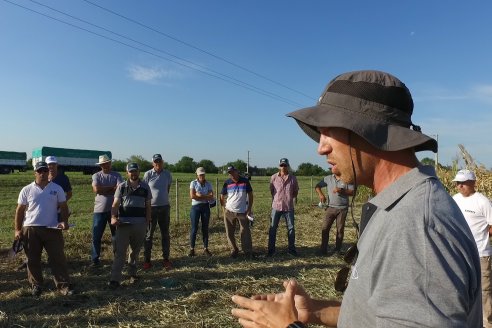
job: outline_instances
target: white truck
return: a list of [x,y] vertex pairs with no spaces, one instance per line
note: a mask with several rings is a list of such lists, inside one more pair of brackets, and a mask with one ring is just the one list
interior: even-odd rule
[[27,154],[24,152],[0,151],[0,174],[6,174],[13,173],[15,169],[20,170],[18,171],[22,172],[26,171],[27,167]]
[[112,158],[111,151],[74,149],[65,148],[61,148],[42,146],[44,147],[37,148],[32,151],[32,162],[33,166],[40,161],[45,161],[47,156],[56,156],[59,166],[65,171],[80,171],[86,174],[92,174],[100,170],[98,164],[99,156],[105,154]]

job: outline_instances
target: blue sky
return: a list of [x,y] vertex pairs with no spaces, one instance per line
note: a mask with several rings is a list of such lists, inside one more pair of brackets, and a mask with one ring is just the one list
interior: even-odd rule
[[[7,0],[104,36],[96,35],[0,0],[0,95],[2,150],[26,151],[29,158],[33,149],[41,146],[109,150],[117,160],[137,154],[150,159],[153,153],[160,152],[168,162],[175,163],[183,156],[212,160],[218,166],[237,159],[246,160],[249,150],[251,166],[276,166],[280,157],[289,157],[293,168],[305,161],[326,167],[325,160],[316,153],[316,145],[285,114],[295,109],[313,105],[329,80],[343,72],[361,69],[376,69],[390,72],[400,78],[411,90],[415,104],[413,120],[427,134],[439,136],[439,161],[448,165],[459,156],[458,144],[463,144],[477,162],[492,168],[492,67],[491,63],[492,1],[299,1],[261,0],[239,1],[89,0],[94,3],[153,29],[143,27],[82,0]],[[419,157],[435,157],[432,152],[422,152]],[[91,22],[92,26],[72,17]]]

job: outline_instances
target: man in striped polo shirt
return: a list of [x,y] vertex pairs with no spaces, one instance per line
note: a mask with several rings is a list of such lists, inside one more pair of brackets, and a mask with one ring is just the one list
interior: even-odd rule
[[231,248],[231,257],[236,258],[239,252],[235,238],[236,223],[239,222],[240,228],[241,246],[244,253],[249,258],[253,258],[252,247],[252,243],[251,234],[248,216],[251,216],[253,201],[253,191],[248,179],[240,176],[238,170],[233,166],[228,166],[228,171],[230,178],[226,180],[221,191],[220,202],[224,212],[224,221],[228,243]]

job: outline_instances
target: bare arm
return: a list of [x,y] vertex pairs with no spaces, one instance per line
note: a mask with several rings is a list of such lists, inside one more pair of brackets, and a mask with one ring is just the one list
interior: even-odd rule
[[65,193],[66,197],[66,200],[67,202],[71,199],[73,194],[72,191],[69,191]]
[[316,188],[315,186],[315,190],[318,195],[321,202],[326,203],[326,197],[323,192],[321,188],[317,186]]
[[340,302],[336,301],[320,300],[313,300],[295,280],[284,281],[285,292],[278,294],[260,295],[254,296],[250,299],[235,295],[232,299],[236,304],[242,307],[242,309],[233,309],[232,314],[239,318],[239,323],[245,327],[266,327],[283,328],[295,321],[300,321],[304,323],[313,323],[336,327],[338,319],[340,307]]
[[18,204],[16,210],[15,217],[14,221],[15,229],[14,235],[15,239],[19,239],[21,237],[22,233],[22,229],[24,217],[25,217],[26,205]]
[[119,198],[115,198],[112,205],[111,212],[111,224],[116,226],[119,225],[118,214],[118,212],[120,204],[120,200]]
[[113,195],[116,189],[117,185],[113,186],[103,186],[93,185],[92,187],[94,192],[97,194],[104,195]]
[[58,206],[60,210],[60,221],[58,225],[58,227],[64,230],[66,230],[69,228],[68,223],[69,212],[68,209],[67,203],[66,201],[58,204]]

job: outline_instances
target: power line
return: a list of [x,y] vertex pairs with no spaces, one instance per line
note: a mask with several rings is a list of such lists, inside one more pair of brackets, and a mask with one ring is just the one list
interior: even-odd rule
[[[288,104],[298,106],[305,106],[296,102],[262,89],[220,73],[216,72],[212,73],[212,70],[208,69],[210,72],[194,67],[182,62],[168,58],[144,49],[135,46],[110,37],[60,19],[38,11],[13,2],[9,0],[2,0],[11,4],[45,17],[97,36],[136,50],[174,63],[202,73],[223,81],[224,81],[257,93]],[[203,67],[203,66],[194,63],[160,50],[157,50],[179,59],[182,61],[191,63],[196,66]],[[115,32],[110,32],[116,35],[120,35]],[[86,22],[87,24],[97,26],[90,23]],[[142,44],[148,47],[154,48],[150,46]],[[142,43],[128,39],[141,44]],[[31,0],[29,1],[36,2]],[[67,14],[65,15],[72,16]],[[100,28],[107,30],[101,27]]]
[[265,76],[245,67],[235,63],[229,60],[191,44],[176,37],[139,22],[124,15],[118,13],[102,6],[91,1],[87,0],[82,0],[87,3],[99,8],[110,13],[133,23],[152,31],[189,47],[206,54],[231,65],[254,75],[277,85],[299,94],[304,96],[312,100],[318,100],[302,92],[294,89],[286,85]]
[[[175,55],[166,51],[145,43],[143,43],[130,37],[113,31],[104,27],[100,26],[57,9],[47,5],[34,0],[28,0],[34,3],[71,18],[100,29],[124,39],[128,40],[156,51],[167,55],[179,60],[197,67],[201,68],[202,70],[196,69],[199,71],[204,72],[204,70],[211,72],[214,74],[218,75],[244,85],[249,88],[254,89],[264,95],[268,94],[274,98],[277,98],[284,101],[289,104],[302,107],[303,105],[284,97],[274,93],[258,87],[230,76],[211,69],[204,66],[185,59],[181,57]],[[185,67],[191,68],[189,65]]]

